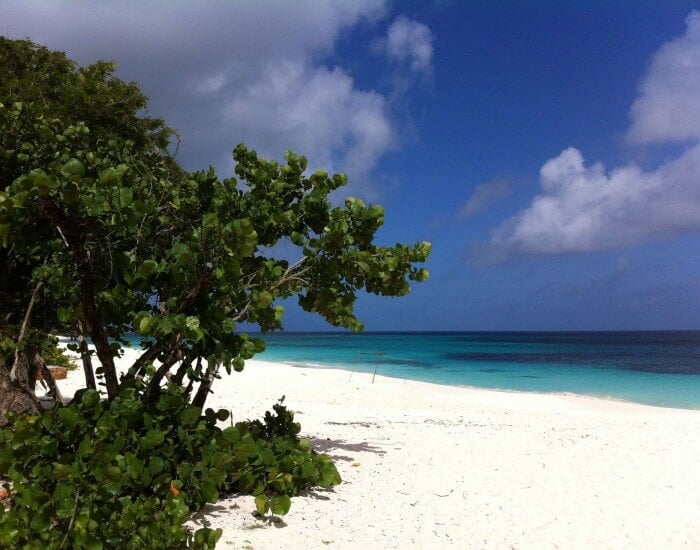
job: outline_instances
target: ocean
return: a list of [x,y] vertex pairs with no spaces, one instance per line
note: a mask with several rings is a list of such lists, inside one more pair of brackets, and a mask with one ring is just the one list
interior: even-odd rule
[[524,392],[562,392],[617,399],[657,406],[700,409],[700,331],[665,331],[661,332],[541,332],[359,333],[276,333],[262,336],[268,346],[256,359],[281,362],[297,366],[334,367],[398,378],[452,385]]

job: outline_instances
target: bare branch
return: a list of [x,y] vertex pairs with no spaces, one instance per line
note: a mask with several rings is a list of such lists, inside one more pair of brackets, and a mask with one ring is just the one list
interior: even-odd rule
[[[291,274],[292,270],[302,264],[306,257],[304,257],[287,268],[279,281],[270,287],[271,291],[277,290],[285,284],[294,280],[297,280],[304,283],[308,282],[300,277],[311,270],[311,266],[306,267]],[[251,304],[250,300],[248,300],[245,305],[231,321],[238,322],[244,319],[247,312],[249,311]]]
[[79,487],[76,491],[76,493],[72,515],[70,521],[63,539],[59,547],[59,548],[63,548],[68,538],[70,532],[72,528],[76,517],[78,506],[78,501],[80,494],[80,490]]
[[40,290],[43,285],[43,281],[39,281],[35,287],[29,302],[20,331],[15,349],[13,366],[10,373],[10,377],[13,382],[17,382],[20,353],[18,348],[24,338],[29,322],[34,304]]

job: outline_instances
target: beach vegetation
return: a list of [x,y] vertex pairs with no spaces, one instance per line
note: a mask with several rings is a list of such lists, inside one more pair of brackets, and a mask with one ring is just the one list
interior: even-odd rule
[[175,384],[162,390],[153,406],[145,409],[141,398],[146,388],[145,383],[124,390],[108,403],[94,389],[81,390],[70,405],[49,410],[41,416],[17,416],[10,428],[0,431],[0,475],[8,477],[9,509],[0,508],[0,540],[10,548],[94,548],[103,547],[136,548],[212,548],[222,532],[204,527],[193,532],[182,526],[192,511],[217,501],[222,493],[253,494],[258,514],[286,514],[291,504],[290,497],[313,487],[330,487],[340,482],[338,472],[328,457],[312,451],[309,441],[298,437],[299,425],[294,422],[293,414],[280,403],[261,420],[239,422],[222,428],[221,421],[229,420],[229,411],[193,408]]
[[[298,438],[299,426],[281,403],[261,421],[218,428],[228,413],[204,408],[217,378],[243,369],[246,361],[266,348],[263,339],[247,334],[253,328],[265,333],[283,328],[284,300],[296,299],[302,309],[321,316],[331,325],[357,331],[363,326],[353,312],[358,290],[385,296],[405,296],[411,283],[426,280],[429,274],[421,265],[429,255],[430,243],[378,245],[374,239],[386,216],[383,207],[351,197],[336,205],[331,201],[348,177],[319,169],[309,173],[306,157],[286,151],[284,163],[266,159],[241,143],[233,149],[234,174],[221,178],[213,168],[190,172],[178,165],[173,154],[179,136],[162,121],[147,116],[147,100],[137,85],[114,77],[115,63],[100,62],[82,68],[60,53],[23,40],[0,39],[0,413],[20,413],[1,434],[0,473],[12,481],[13,503],[0,516],[1,540],[27,541],[41,532],[35,547],[110,547],[120,536],[139,547],[155,547],[155,529],[171,524],[171,543],[207,547],[217,535],[204,529],[192,538],[180,526],[188,514],[227,491],[255,494],[258,513],[285,514],[291,497],[305,488],[338,484],[338,472],[327,457],[314,453],[308,440]],[[45,362],[39,336],[53,332],[74,334],[85,377],[85,387],[70,404],[44,412],[34,392],[34,373]],[[141,353],[125,372],[116,370],[129,336],[141,340]]]

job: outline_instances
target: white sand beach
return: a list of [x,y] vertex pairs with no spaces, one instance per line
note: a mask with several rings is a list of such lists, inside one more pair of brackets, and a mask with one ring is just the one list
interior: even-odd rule
[[[700,548],[700,411],[661,408],[569,395],[525,394],[452,387],[387,378],[342,370],[302,368],[251,360],[244,371],[218,381],[206,406],[231,409],[234,419],[259,418],[282,394],[302,425],[302,435],[311,439],[316,449],[333,457],[344,481],[332,491],[318,491],[293,499],[291,513],[273,522],[254,518],[253,497],[226,497],[194,518],[194,524],[224,528],[218,548],[278,549],[341,548],[631,548]],[[83,385],[83,370],[76,370],[58,384],[68,394]]]

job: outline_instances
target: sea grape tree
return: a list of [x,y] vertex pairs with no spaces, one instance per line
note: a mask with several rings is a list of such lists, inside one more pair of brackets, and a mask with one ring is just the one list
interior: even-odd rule
[[[417,265],[427,260],[431,244],[380,246],[373,241],[384,220],[384,208],[349,197],[342,206],[333,207],[328,195],[348,182],[346,176],[318,170],[308,175],[306,158],[287,151],[284,164],[264,159],[242,144],[234,148],[235,175],[221,179],[213,169],[189,173],[177,165],[166,147],[174,133],[160,121],[138,115],[147,102],[135,84],[126,84],[113,76],[114,64],[102,63],[80,68],[59,54],[25,41],[0,40],[0,286],[3,304],[0,316],[0,378],[16,384],[18,365],[26,351],[28,327],[76,331],[92,339],[101,366],[97,372],[110,399],[137,377],[147,377],[146,400],[155,399],[166,380],[184,387],[195,406],[202,406],[219,371],[242,370],[245,361],[264,348],[263,342],[240,331],[240,326],[258,326],[262,333],[282,328],[282,300],[296,296],[302,309],[321,315],[332,325],[360,331],[362,325],[352,312],[358,290],[386,296],[402,296],[410,292],[409,282],[426,280],[428,272]],[[128,331],[144,337],[144,352],[121,378],[114,365]],[[94,387],[89,358],[85,353],[86,385]],[[286,242],[284,258],[274,253]]]

